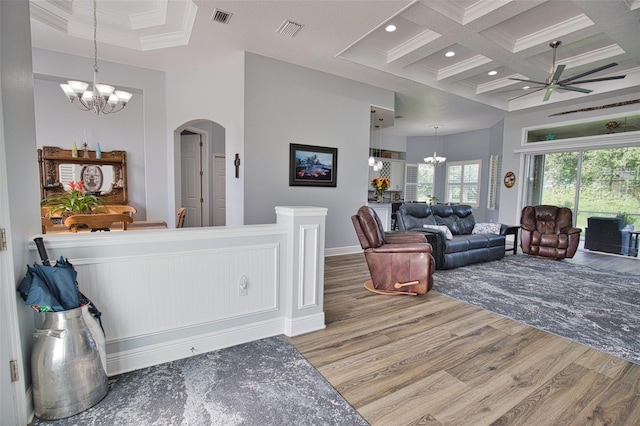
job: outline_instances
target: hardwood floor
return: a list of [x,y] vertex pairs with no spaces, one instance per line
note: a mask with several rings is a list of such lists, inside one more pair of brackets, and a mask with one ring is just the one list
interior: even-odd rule
[[[381,296],[366,291],[362,285],[369,275],[363,254],[328,257],[325,262],[325,299],[326,329],[289,339],[296,347],[370,424],[375,425],[587,425],[640,425],[640,365],[636,365],[433,292],[423,296]],[[604,264],[609,269],[640,274],[640,261],[620,256],[615,257],[580,251],[571,262],[595,265]]]

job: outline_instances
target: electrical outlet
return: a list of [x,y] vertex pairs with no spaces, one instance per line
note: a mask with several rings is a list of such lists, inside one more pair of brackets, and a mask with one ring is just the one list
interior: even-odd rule
[[246,277],[244,276],[242,276],[240,280],[239,287],[239,296],[247,296],[248,294],[248,282]]

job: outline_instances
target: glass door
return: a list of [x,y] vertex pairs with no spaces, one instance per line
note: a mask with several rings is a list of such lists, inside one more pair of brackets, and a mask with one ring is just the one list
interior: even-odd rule
[[623,216],[628,224],[640,223],[640,147],[624,147],[618,148],[541,154],[527,156],[527,183],[525,199],[525,205],[533,205],[546,204],[567,207],[574,211],[574,221],[576,226],[584,229],[587,225],[587,218],[593,216],[609,217]]

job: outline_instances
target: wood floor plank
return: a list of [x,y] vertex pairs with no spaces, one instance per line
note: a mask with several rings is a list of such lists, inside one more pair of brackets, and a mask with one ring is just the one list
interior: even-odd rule
[[[468,425],[479,426],[495,424],[558,425],[639,425],[640,421],[640,366],[461,302],[433,291],[421,296],[386,296],[370,293],[363,288],[363,282],[370,278],[364,256],[360,253],[325,258],[325,312],[327,329],[289,339],[295,346],[372,426],[433,425]],[[574,258],[565,262],[640,274],[640,261],[619,256],[600,256],[596,253],[579,251]]]

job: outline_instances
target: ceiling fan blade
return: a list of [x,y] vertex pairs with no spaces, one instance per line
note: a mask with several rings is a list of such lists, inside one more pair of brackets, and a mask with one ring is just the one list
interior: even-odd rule
[[626,75],[618,75],[620,76],[615,76],[598,78],[585,80],[575,81],[570,81],[570,84],[578,84],[595,82],[613,80],[626,78]]
[[528,83],[539,84],[545,86],[546,86],[547,83],[545,82],[541,82],[532,80],[515,78],[508,78],[511,80],[520,81]]
[[553,83],[557,83],[566,66],[564,65],[558,65],[552,77],[551,82]]
[[543,101],[548,101],[553,91],[556,87],[559,87],[556,85],[551,85],[547,87],[545,94],[543,98]]
[[588,93],[586,94],[593,92],[593,90],[585,89],[577,87],[564,85],[558,85],[557,89],[560,90],[566,90],[584,93]]
[[510,101],[526,96],[544,89],[544,87],[540,87],[542,88],[538,88],[535,90],[528,92],[525,93],[510,99],[508,100]]
[[581,73],[573,76],[558,82],[560,84],[573,82],[573,80],[601,71],[618,65],[617,63],[612,63]]

